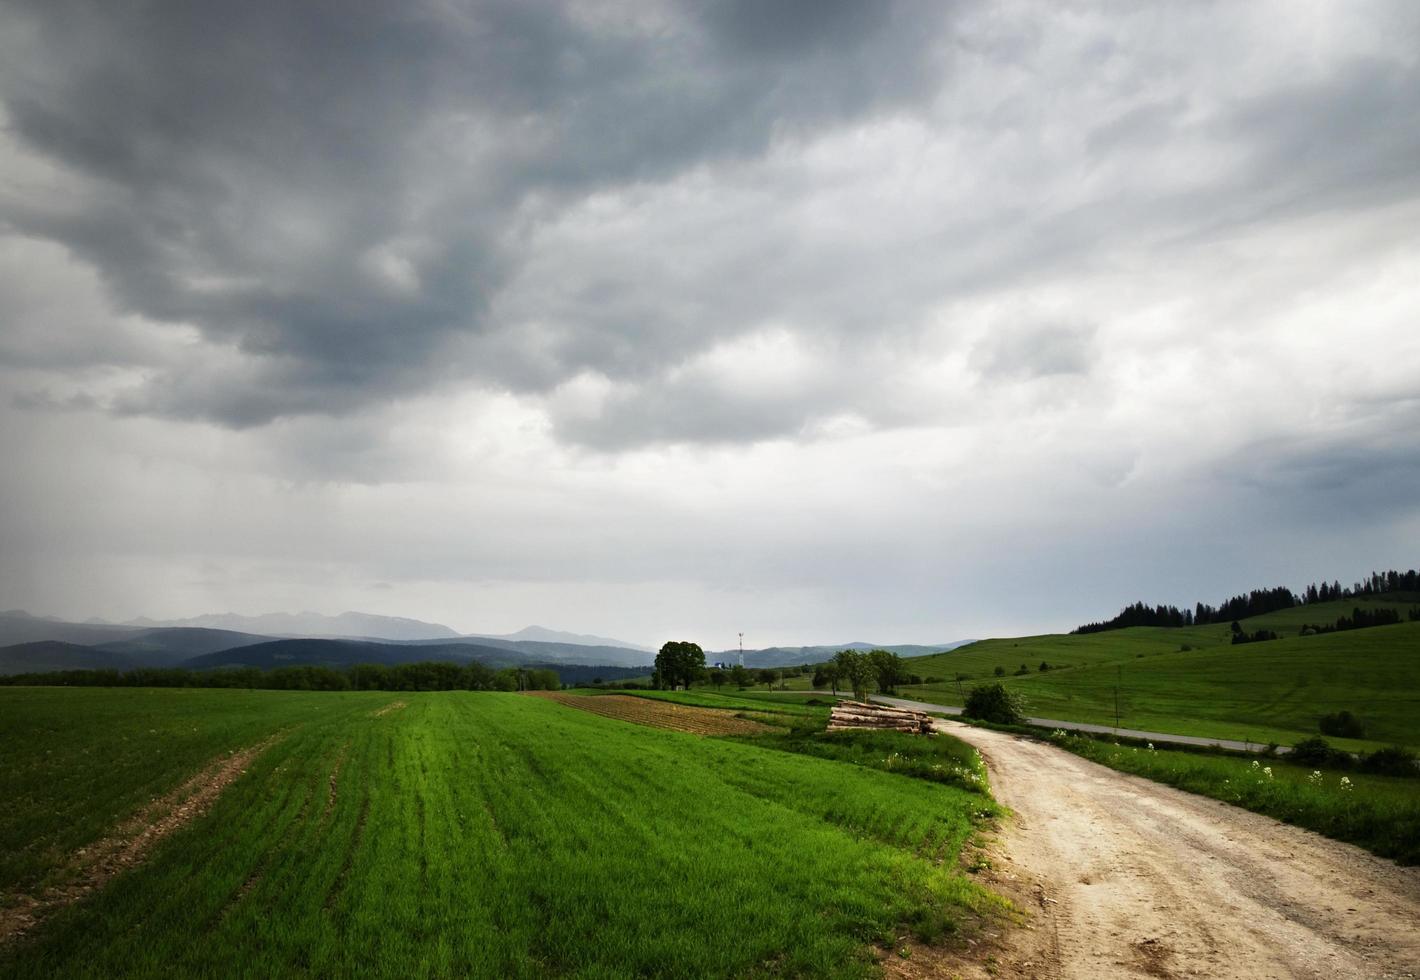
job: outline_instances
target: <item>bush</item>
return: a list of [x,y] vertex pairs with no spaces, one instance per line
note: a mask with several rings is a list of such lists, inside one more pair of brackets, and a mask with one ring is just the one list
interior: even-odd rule
[[1359,767],[1363,772],[1383,775],[1412,777],[1420,775],[1420,769],[1417,769],[1417,756],[1413,751],[1399,746],[1393,746],[1376,750],[1370,754],[1361,756]]
[[994,670],[994,675],[998,677],[1004,677],[1006,672],[1004,666],[997,665]]
[[1025,702],[1019,695],[1009,691],[1000,683],[981,685],[974,687],[968,696],[963,711],[964,717],[1005,725],[1017,725],[1025,723]]
[[1300,765],[1349,768],[1352,760],[1349,754],[1335,749],[1323,738],[1314,736],[1297,742],[1287,756],[1288,760]]
[[1365,734],[1365,725],[1347,709],[1321,717],[1319,724],[1320,731],[1324,734],[1339,737],[1362,738]]

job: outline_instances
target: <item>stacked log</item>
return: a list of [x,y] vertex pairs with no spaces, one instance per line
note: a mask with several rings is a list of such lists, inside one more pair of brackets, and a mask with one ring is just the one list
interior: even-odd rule
[[932,720],[930,716],[922,712],[875,703],[841,700],[831,711],[827,730],[831,732],[855,729],[893,730],[917,734],[926,734],[932,732]]

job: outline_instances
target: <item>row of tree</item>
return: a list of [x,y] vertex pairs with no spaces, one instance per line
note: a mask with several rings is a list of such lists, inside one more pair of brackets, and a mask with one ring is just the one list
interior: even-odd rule
[[508,668],[497,669],[475,662],[465,664],[431,661],[397,665],[365,664],[340,669],[324,666],[288,666],[265,671],[253,667],[204,671],[182,669],[80,670],[0,676],[0,685],[34,686],[232,688],[315,691],[375,690],[394,691],[477,690],[497,691],[556,690],[562,686],[555,670],[547,669]]
[[[762,683],[771,685],[786,676],[802,675],[808,667],[779,670],[768,668],[753,670],[740,666],[706,668],[704,652],[698,644],[687,641],[669,641],[662,646],[655,659],[652,683],[655,688],[688,688],[698,682],[708,681],[718,687],[730,682],[743,689]],[[830,687],[836,694],[840,685],[860,697],[865,696],[871,685],[881,692],[892,693],[898,684],[911,682],[915,678],[908,673],[899,655],[883,648],[867,651],[841,650],[832,660],[817,667],[812,675],[815,688]]]
[[[1364,609],[1360,607],[1354,607],[1351,616],[1339,616],[1333,624],[1307,624],[1302,627],[1301,635],[1309,635],[1343,631],[1396,624],[1401,621],[1399,612],[1391,608]],[[1416,614],[1418,610],[1412,610],[1411,621],[1420,619]]]
[[1142,602],[1132,603],[1110,620],[1088,623],[1072,631],[1077,634],[1095,633],[1135,626],[1183,627],[1239,620],[1280,610],[1322,602],[1331,602],[1363,596],[1367,597],[1420,591],[1420,572],[1391,570],[1385,572],[1373,572],[1369,578],[1344,589],[1339,582],[1311,584],[1299,594],[1286,587],[1253,590],[1233,597],[1216,606],[1198,602],[1192,610],[1169,605],[1151,606]]
[[1275,640],[1279,638],[1278,634],[1274,631],[1266,629],[1259,629],[1251,633],[1243,629],[1240,623],[1235,620],[1232,624],[1231,643],[1234,645]]
[[879,692],[892,694],[899,684],[913,682],[914,676],[908,673],[899,655],[885,649],[875,649],[867,651],[843,650],[838,652],[830,662],[817,666],[812,682],[816,688],[829,687],[836,694],[840,685],[852,691],[857,698],[864,699],[869,692],[869,684],[874,685]]

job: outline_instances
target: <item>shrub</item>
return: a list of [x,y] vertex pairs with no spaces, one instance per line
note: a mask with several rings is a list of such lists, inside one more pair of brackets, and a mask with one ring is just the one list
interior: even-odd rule
[[1049,671],[1051,667],[1048,662],[1042,661],[1038,668],[1040,672],[1044,672]]
[[1392,746],[1379,749],[1367,755],[1361,756],[1359,767],[1364,772],[1384,775],[1413,777],[1420,774],[1417,768],[1417,756],[1413,751],[1399,746]]
[[1328,714],[1320,719],[1319,724],[1320,731],[1324,734],[1339,737],[1362,738],[1365,734],[1365,727],[1361,720],[1355,716],[1348,710],[1342,710],[1336,713]]
[[1012,725],[1023,724],[1025,720],[1025,702],[1019,695],[1009,691],[1000,683],[975,686],[968,696],[963,711],[965,717],[986,721],[997,724]]
[[1338,755],[1350,760],[1349,754],[1333,749],[1325,739],[1318,736],[1314,736],[1295,743],[1287,759],[1300,765],[1321,766],[1333,765]]

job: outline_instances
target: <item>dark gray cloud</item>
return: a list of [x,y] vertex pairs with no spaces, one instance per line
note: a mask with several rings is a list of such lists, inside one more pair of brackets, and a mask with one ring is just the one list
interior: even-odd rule
[[[647,639],[736,624],[763,640],[940,639],[990,630],[1068,627],[1133,598],[1186,603],[1260,585],[1414,562],[1416,461],[1420,223],[1420,8],[1411,2],[1103,5],[649,0],[645,3],[509,2],[134,4],[37,0],[0,6],[0,499],[0,589],[9,604],[87,615],[361,607],[499,633],[559,611],[573,628]],[[1028,615],[1003,583],[1029,580],[1043,593]]]
[[[115,403],[117,409],[256,426],[283,415],[347,411],[460,375],[514,387],[556,384],[507,347],[484,345],[474,363],[450,364],[448,347],[460,337],[489,334],[488,301],[520,261],[519,239],[551,209],[607,186],[662,179],[707,161],[761,153],[776,134],[831,124],[920,97],[932,90],[939,72],[932,43],[941,5],[802,4],[766,11],[756,4],[664,9],[651,24],[636,23],[633,9],[592,22],[557,4],[489,3],[375,8],[337,4],[145,5],[139,8],[87,3],[39,3],[10,9],[0,87],[13,132],[26,147],[88,180],[91,195],[81,208],[53,198],[12,201],[3,218],[23,233],[59,241],[99,270],[122,310],[197,327],[208,340],[237,349],[247,360],[236,371],[174,365]],[[576,370],[580,349],[607,338],[568,337],[559,360]],[[652,313],[625,325],[630,345],[665,319]]]

